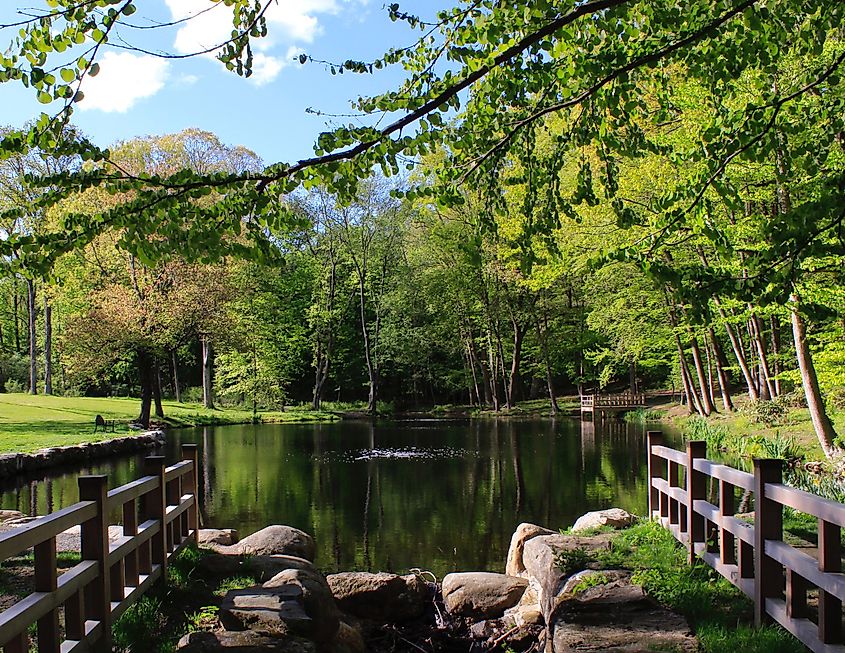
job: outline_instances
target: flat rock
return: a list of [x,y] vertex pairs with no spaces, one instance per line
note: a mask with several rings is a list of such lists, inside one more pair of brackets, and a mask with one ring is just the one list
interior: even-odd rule
[[634,521],[635,517],[626,511],[619,508],[611,508],[604,510],[589,512],[578,518],[571,529],[571,533],[578,533],[604,527],[608,527],[616,529],[625,528],[631,525]]
[[312,537],[299,529],[282,525],[272,525],[262,529],[231,546],[215,545],[209,545],[213,550],[226,555],[290,555],[313,561],[316,553],[316,546]]
[[207,547],[210,545],[217,545],[230,546],[238,542],[238,531],[234,529],[199,529],[197,544],[201,547]]
[[24,513],[16,510],[0,510],[0,522],[4,522],[15,519],[19,519],[25,517]]
[[335,603],[333,596],[324,576],[316,571],[308,569],[289,569],[281,572],[263,584],[262,588],[267,591],[299,592],[299,596],[297,600],[311,622],[309,629],[303,633],[318,644],[318,648],[325,648],[330,646],[338,631],[340,622],[340,613]]
[[554,531],[529,523],[521,523],[516,529],[512,536],[507,556],[505,574],[512,576],[517,576],[522,575],[525,570],[523,562],[523,553],[525,542],[540,535],[549,535],[554,534]]
[[550,627],[554,653],[570,653],[605,651],[623,651],[631,653],[644,653],[659,650],[676,651],[680,653],[698,651],[698,643],[684,617],[660,607],[645,595],[641,587],[630,583],[630,578],[619,578],[606,584],[593,586],[574,595],[570,594],[562,596],[555,608]]
[[517,604],[528,586],[527,579],[488,572],[449,573],[443,580],[442,591],[445,607],[449,613],[465,616],[492,619],[501,617],[505,610]]
[[260,653],[267,651],[273,651],[277,653],[316,653],[315,644],[305,639],[288,636],[273,636],[269,634],[246,630],[247,631],[197,632],[189,633],[182,637],[177,645],[177,650],[189,653]]
[[390,622],[400,622],[419,617],[431,599],[431,594],[426,583],[416,575],[401,576],[387,573],[345,572],[327,576],[327,581],[339,608],[344,612],[359,618],[383,623]]
[[220,621],[227,630],[241,631],[246,630],[258,630],[275,636],[282,635],[297,635],[306,636],[312,634],[313,626],[312,620],[305,611],[301,601],[302,589],[292,586],[278,588],[268,589],[257,587],[229,591],[224,598],[219,611]]

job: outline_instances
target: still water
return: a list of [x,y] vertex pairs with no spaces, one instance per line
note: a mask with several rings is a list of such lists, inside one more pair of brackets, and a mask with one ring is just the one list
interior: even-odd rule
[[[352,421],[310,425],[243,425],[170,431],[163,452],[169,462],[177,460],[181,443],[198,443],[201,463],[200,482],[201,519],[205,527],[236,527],[243,536],[269,524],[284,523],[313,534],[318,546],[317,565],[325,571],[362,570],[404,572],[412,568],[429,569],[439,576],[454,570],[503,570],[510,537],[517,524],[526,521],[557,529],[566,527],[587,510],[618,506],[641,515],[647,507],[645,427],[614,420],[594,423],[575,420],[422,420],[369,423]],[[38,479],[18,479],[0,489],[0,507],[40,515],[77,501],[76,476],[89,473],[108,474],[111,488],[141,476],[142,456],[130,456]]]

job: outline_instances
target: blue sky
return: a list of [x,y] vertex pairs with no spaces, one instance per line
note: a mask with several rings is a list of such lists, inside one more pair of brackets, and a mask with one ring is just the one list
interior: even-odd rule
[[[316,135],[327,128],[327,118],[305,113],[308,107],[330,113],[348,113],[350,99],[389,89],[401,82],[402,70],[377,71],[375,75],[332,75],[324,67],[311,63],[301,66],[292,60],[301,51],[321,60],[373,59],[390,47],[408,46],[419,35],[402,23],[390,22],[382,0],[279,0],[269,15],[269,38],[256,46],[256,73],[249,81],[225,70],[221,64],[208,56],[179,60],[165,60],[115,48],[107,49],[100,58],[101,73],[82,87],[86,97],[74,113],[74,123],[101,147],[138,136],[171,133],[193,126],[216,133],[226,144],[247,146],[269,163],[294,160],[312,155]],[[231,30],[231,12],[222,4],[177,28],[141,31],[124,28],[119,34],[125,41],[151,51],[188,52],[211,44]],[[19,126],[46,108],[36,102],[33,92],[16,83],[0,84],[0,124]],[[211,0],[138,0],[138,12],[129,19],[136,25],[183,18],[212,5]],[[433,19],[437,9],[450,4],[442,0],[409,0],[401,3],[402,10]],[[31,1],[24,4],[0,6],[0,23],[8,22],[17,7],[45,7],[44,0]],[[0,30],[0,50],[4,50],[12,37],[10,30]]]

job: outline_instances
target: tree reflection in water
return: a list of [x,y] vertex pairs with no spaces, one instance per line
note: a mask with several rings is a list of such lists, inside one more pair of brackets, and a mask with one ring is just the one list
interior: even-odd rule
[[[174,461],[183,442],[198,442],[202,462],[200,499],[204,526],[237,528],[243,536],[271,523],[287,523],[314,534],[318,547],[318,565],[326,571],[352,569],[402,571],[415,567],[428,568],[440,576],[454,569],[502,570],[511,534],[520,521],[530,521],[555,529],[569,526],[584,511],[615,505],[641,514],[646,508],[645,438],[643,426],[612,420],[583,423],[573,419],[511,419],[507,420],[360,422],[308,425],[241,425],[170,432],[164,454]],[[49,479],[17,479],[0,493],[0,507],[18,509],[23,505],[36,515],[77,501],[76,476],[80,473],[108,473],[112,487],[140,477],[141,456],[134,456],[80,470],[68,470]]]

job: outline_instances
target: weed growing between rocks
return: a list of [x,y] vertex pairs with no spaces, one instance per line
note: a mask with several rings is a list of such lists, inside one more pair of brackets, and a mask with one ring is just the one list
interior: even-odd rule
[[806,649],[782,628],[774,625],[756,629],[751,626],[753,619],[753,605],[742,592],[704,563],[688,564],[686,551],[679,546],[670,532],[655,522],[643,521],[612,538],[610,549],[597,557],[603,566],[629,569],[634,572],[632,580],[641,585],[650,596],[667,607],[684,615],[694,630],[705,653],[720,653],[727,651],[778,653],[801,653]]
[[190,545],[169,561],[167,584],[161,584],[129,608],[113,626],[113,636],[114,650],[129,653],[171,653],[176,650],[176,645],[181,636],[190,632],[213,629],[217,624],[217,614],[220,598],[229,590],[256,584],[256,579],[243,574],[219,579],[203,572],[199,562],[212,552]]

